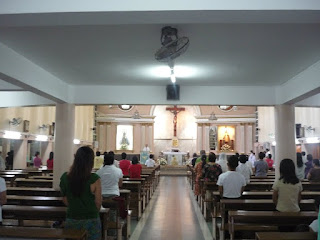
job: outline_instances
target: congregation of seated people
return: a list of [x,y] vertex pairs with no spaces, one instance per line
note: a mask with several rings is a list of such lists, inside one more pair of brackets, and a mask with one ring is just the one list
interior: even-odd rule
[[[238,154],[226,156],[226,154],[221,152],[216,162],[216,155],[211,151],[207,156],[205,151],[201,149],[199,157],[195,152],[189,164],[193,168],[194,176],[194,193],[199,203],[200,209],[207,205],[200,204],[200,202],[211,202],[216,204],[217,199],[212,201],[213,196],[208,193],[208,189],[202,194],[206,182],[215,182],[221,199],[243,199],[243,193],[253,180],[254,183],[270,183],[273,179],[272,187],[268,190],[272,190],[272,199],[274,206],[274,210],[280,212],[301,212],[300,203],[302,198],[303,186],[304,183],[320,183],[320,163],[318,159],[313,159],[312,155],[298,152],[296,155],[297,164],[295,165],[293,159],[281,159],[279,167],[279,176],[276,180],[274,169],[276,165],[268,148],[266,151],[259,153],[256,159],[255,154],[252,150],[249,155],[242,154]],[[318,219],[316,219],[309,225],[302,222],[297,226],[278,226],[279,231],[305,231],[318,232]],[[320,196],[314,197],[315,211],[319,212]],[[208,209],[202,209],[203,214]],[[227,170],[223,169],[227,166]]]

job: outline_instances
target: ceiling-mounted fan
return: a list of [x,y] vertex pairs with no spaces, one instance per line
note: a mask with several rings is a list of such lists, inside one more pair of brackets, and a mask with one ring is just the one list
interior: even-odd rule
[[171,72],[171,80],[174,84],[176,80],[174,73],[174,64],[173,60],[175,59],[184,53],[188,49],[189,45],[190,42],[188,37],[178,37],[178,30],[175,28],[168,26],[162,28],[161,33],[161,42],[162,46],[155,54],[155,59],[161,62],[167,62],[170,68]]

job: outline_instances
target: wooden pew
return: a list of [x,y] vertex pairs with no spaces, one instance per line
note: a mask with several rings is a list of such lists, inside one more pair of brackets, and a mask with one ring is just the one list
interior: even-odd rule
[[0,227],[0,237],[11,238],[28,238],[55,239],[65,239],[86,240],[87,238],[87,233],[85,230],[63,229],[52,229],[46,228],[24,227]]
[[141,182],[141,198],[142,200],[141,205],[142,203],[141,209],[142,207],[142,213],[145,209],[146,205],[146,198],[148,197],[146,197],[148,189],[148,187],[146,185],[146,179],[144,178],[123,178],[123,181],[137,181]]
[[53,182],[53,180],[48,180],[42,179],[44,180],[38,179],[34,179],[30,178],[26,179],[21,178],[17,178],[16,180],[15,178],[15,183],[17,187],[37,187],[42,188],[40,187],[48,188],[52,188]]
[[256,232],[256,235],[255,239],[258,240],[315,240],[317,239],[317,235],[316,233],[308,232]]
[[5,181],[10,183],[9,184],[12,188],[14,186],[14,182],[16,177],[14,176],[16,175],[0,175],[0,177],[4,178]]
[[[228,212],[234,210],[258,211],[276,211],[276,206],[271,199],[254,199],[256,200],[250,199],[221,199],[219,205],[220,205],[221,219],[221,231],[226,231],[228,227],[224,226],[227,221],[228,217]],[[299,205],[302,212],[303,211],[315,211],[314,201],[313,199],[310,199],[306,200],[301,200]],[[216,225],[213,227],[215,228],[218,226]],[[214,223],[215,219],[213,219]]]
[[[251,182],[245,186],[245,189],[246,191],[259,190],[263,191],[268,190],[268,191],[272,190],[273,182],[274,181],[269,182],[265,182]],[[312,191],[316,191],[320,189],[320,182],[310,182],[306,181],[308,182],[302,182],[302,184],[303,190]]]
[[23,187],[8,187],[7,190],[7,195],[15,195],[34,196],[44,196],[53,197],[57,197],[61,196],[60,191],[56,190],[52,188],[41,188]]
[[17,178],[28,178],[29,174],[25,172],[21,172],[9,171],[2,171],[1,170],[0,175],[13,175]]
[[53,176],[49,176],[48,175],[44,176],[30,176],[29,179],[33,179],[48,180],[53,180]]
[[132,209],[132,216],[137,217],[137,219],[140,219],[141,217],[142,212],[141,211],[142,202],[141,193],[141,182],[139,181],[123,181],[122,189],[127,189],[131,191],[130,196],[130,209]]
[[[2,208],[3,219],[18,219],[19,226],[23,226],[23,220],[33,220],[64,221],[66,217],[66,207],[44,206],[28,206],[8,205],[4,205]],[[102,232],[106,239],[107,224],[109,209],[103,208],[100,211],[100,215],[102,219]]]
[[228,215],[229,215],[228,221],[230,237],[230,240],[234,240],[234,232],[238,230],[248,230],[255,231],[258,227],[262,225],[273,226],[295,226],[302,223],[306,224],[310,224],[313,220],[317,219],[318,215],[315,211],[295,212],[296,213],[290,212],[264,211],[244,211],[241,210],[237,211],[229,211]]
[[18,205],[37,206],[65,206],[63,202],[62,201],[62,197],[56,197],[36,196],[27,196],[11,195],[7,195],[7,205]]

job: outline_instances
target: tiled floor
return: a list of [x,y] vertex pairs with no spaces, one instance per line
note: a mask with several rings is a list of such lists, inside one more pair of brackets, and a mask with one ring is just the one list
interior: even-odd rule
[[170,177],[166,176],[161,178],[161,180],[156,192],[154,194],[151,201],[142,217],[138,223],[130,239],[131,240],[204,240],[213,239],[207,225],[202,216],[189,188],[186,177]]

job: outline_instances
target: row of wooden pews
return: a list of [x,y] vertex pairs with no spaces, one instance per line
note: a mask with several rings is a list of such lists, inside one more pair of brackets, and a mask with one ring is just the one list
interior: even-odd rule
[[[302,181],[303,186],[302,199],[300,203],[301,212],[297,213],[283,213],[276,211],[275,206],[272,201],[272,187],[275,177],[273,172],[269,172],[267,178],[257,178],[252,175],[252,181],[247,185],[243,194],[242,199],[220,199],[217,183],[202,181],[200,185],[201,193],[197,199],[201,210],[206,220],[209,220],[209,216],[211,215],[213,231],[213,239],[217,239],[224,240],[227,232],[230,236],[231,240],[235,239],[235,231],[246,232],[256,232],[255,238],[266,240],[282,239],[273,236],[279,236],[278,227],[283,225],[290,226],[296,226],[300,224],[309,224],[318,217],[314,207],[314,198],[320,196],[320,183],[311,183],[307,181]],[[299,233],[298,235],[292,234],[281,234],[288,236],[284,239],[316,239],[316,235],[311,233]],[[195,174],[192,167],[189,165],[188,180],[193,190],[195,182]],[[295,238],[299,235],[300,238]]]
[[[62,198],[59,191],[52,188],[53,175],[47,172],[39,174],[40,171],[31,171],[32,173],[24,171],[16,170],[9,172],[14,176],[13,185],[10,178],[7,189],[7,204],[3,206],[3,211],[4,225],[12,225],[1,227],[0,236],[9,237],[15,236],[13,229],[19,227],[19,231],[24,231],[30,238],[32,234],[28,234],[30,227],[34,227],[29,220],[42,220],[45,224],[41,227],[50,227],[46,221],[60,221],[65,220],[66,208],[62,202]],[[120,225],[119,223],[113,224],[108,220],[109,209],[103,208],[100,213],[103,225],[103,237],[107,240],[107,229],[113,228],[117,228],[118,232],[118,239],[122,239],[123,234],[126,239],[130,237],[131,221],[131,216],[140,218],[150,200],[155,189],[159,182],[159,167],[153,168],[143,168],[141,178],[132,180],[129,176],[124,179],[122,188],[120,190],[120,194],[125,200],[126,209],[129,213],[124,225]],[[60,238],[81,239],[85,239],[84,233],[79,232],[71,237],[65,237],[73,233],[61,229],[53,229],[46,235],[51,236],[56,235]],[[43,233],[40,228],[35,228]],[[19,237],[17,233],[15,237]]]

